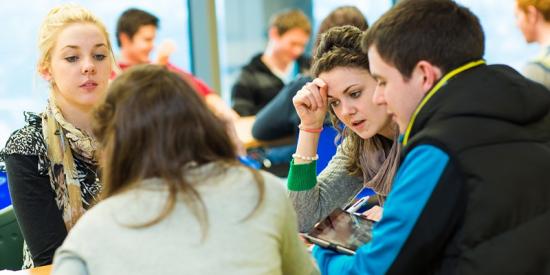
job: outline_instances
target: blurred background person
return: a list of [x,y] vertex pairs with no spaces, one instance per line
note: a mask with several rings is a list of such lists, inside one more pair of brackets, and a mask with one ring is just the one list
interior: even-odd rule
[[268,42],[265,51],[254,56],[247,65],[244,66],[236,82],[233,86],[231,91],[232,105],[233,109],[242,116],[247,116],[254,115],[274,98],[284,86],[297,77],[297,75],[305,72],[309,69],[310,63],[310,58],[304,55],[304,51],[309,39],[311,31],[311,24],[307,16],[300,10],[293,9],[275,14],[271,19],[268,31]]
[[[313,78],[310,73],[305,73],[284,87],[273,100],[258,112],[253,127],[252,133],[255,138],[261,140],[275,140],[293,135],[297,135],[300,121],[293,104],[292,99],[296,93],[308,82],[312,81]],[[354,26],[364,32],[368,27],[368,21],[360,10],[354,6],[341,6],[330,12],[321,22],[314,39],[316,39],[314,48],[316,48],[321,34],[333,27],[349,25]]]
[[[159,27],[159,19],[154,15],[146,11],[135,8],[130,8],[123,12],[118,19],[116,30],[117,44],[120,49],[120,58],[118,62],[119,67],[124,70],[134,65],[151,63],[150,56],[153,49],[157,30]],[[175,49],[175,45],[169,41],[162,44],[156,62],[157,63],[176,73],[190,84],[204,99],[210,110],[227,123],[228,131],[237,149],[238,154],[242,155],[246,154],[244,147],[236,135],[233,123],[240,116],[228,106],[206,83],[190,74],[175,66],[169,62],[169,57]]]

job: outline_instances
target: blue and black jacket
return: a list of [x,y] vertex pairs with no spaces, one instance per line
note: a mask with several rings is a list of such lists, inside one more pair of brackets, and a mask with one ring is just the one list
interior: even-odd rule
[[445,75],[423,100],[416,111],[402,140],[404,144],[402,162],[386,202],[382,220],[374,227],[372,241],[358,249],[356,256],[347,256],[317,247],[313,252],[323,274],[550,274],[550,95],[544,87],[526,79],[509,67],[500,65],[488,66],[479,61],[467,64]]

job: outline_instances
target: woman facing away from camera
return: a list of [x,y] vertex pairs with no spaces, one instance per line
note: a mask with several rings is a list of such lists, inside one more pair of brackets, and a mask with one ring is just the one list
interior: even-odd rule
[[297,233],[296,215],[279,179],[272,175],[245,167],[239,163],[223,123],[212,114],[194,90],[177,75],[155,65],[140,65],[126,71],[112,83],[104,103],[95,112],[94,132],[102,149],[101,163],[104,186],[103,191],[104,199],[82,217],[57,252],[54,261],[53,274],[319,274]]
[[[362,31],[352,26],[343,26],[330,29],[321,36],[313,58],[312,72],[317,78],[303,86],[293,99],[294,106],[301,121],[297,148],[289,171],[288,184],[289,194],[297,211],[300,231],[307,232],[318,222],[327,216],[338,207],[344,208],[357,194],[364,187],[372,188],[376,193],[381,207],[389,191],[398,164],[399,148],[397,141],[398,131],[384,107],[375,105],[372,100],[373,93],[377,83],[370,74],[367,54],[362,52],[361,47]],[[339,132],[343,140],[335,155],[324,170],[316,177],[317,146],[324,119],[329,111],[333,125]],[[364,213],[369,219],[380,220],[383,208],[376,206]]]
[[0,155],[0,159],[5,160],[9,182],[9,187],[15,213],[25,241],[24,252],[24,268],[51,264],[54,253],[78,219],[95,202],[100,190],[100,184],[97,173],[96,141],[91,134],[91,115],[93,107],[105,93],[114,63],[109,36],[103,23],[89,11],[77,5],[62,5],[51,10],[41,25],[38,44],[39,49],[38,72],[50,85],[49,99],[44,111],[40,115],[25,113],[27,125],[12,134]]

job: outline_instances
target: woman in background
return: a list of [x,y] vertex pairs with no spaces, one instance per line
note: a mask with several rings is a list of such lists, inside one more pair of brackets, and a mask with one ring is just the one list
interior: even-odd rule
[[100,190],[100,185],[97,173],[96,141],[91,133],[91,115],[94,105],[104,96],[113,67],[114,61],[108,34],[105,27],[98,18],[87,10],[77,5],[62,5],[51,10],[43,22],[39,32],[39,54],[38,69],[41,76],[50,83],[49,101],[45,109],[40,115],[26,113],[27,125],[12,134],[0,156],[6,163],[10,191],[16,216],[26,244],[24,248],[24,268],[51,264],[54,253],[80,216],[95,202]]
[[96,111],[94,131],[102,147],[102,170],[104,178],[104,200],[85,214],[71,232],[55,256],[53,274],[318,274],[315,266],[297,235],[296,215],[279,179],[267,173],[246,168],[235,159],[235,151],[222,122],[213,115],[192,88],[176,74],[156,65],[139,65],[128,70],[113,82],[105,101]]

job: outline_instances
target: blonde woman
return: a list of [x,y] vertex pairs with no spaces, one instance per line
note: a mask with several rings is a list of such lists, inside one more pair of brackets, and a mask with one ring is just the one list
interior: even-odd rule
[[105,94],[113,67],[114,61],[108,34],[105,27],[98,18],[87,10],[77,5],[62,5],[51,10],[43,22],[39,32],[38,47],[40,52],[37,66],[39,74],[50,84],[49,99],[44,111],[40,114],[25,113],[27,125],[12,134],[0,156],[6,164],[13,205],[25,242],[24,253],[25,257],[24,268],[51,264],[54,253],[78,219],[96,200],[101,187],[97,173],[97,161],[96,142],[91,133],[91,113],[94,106]]

